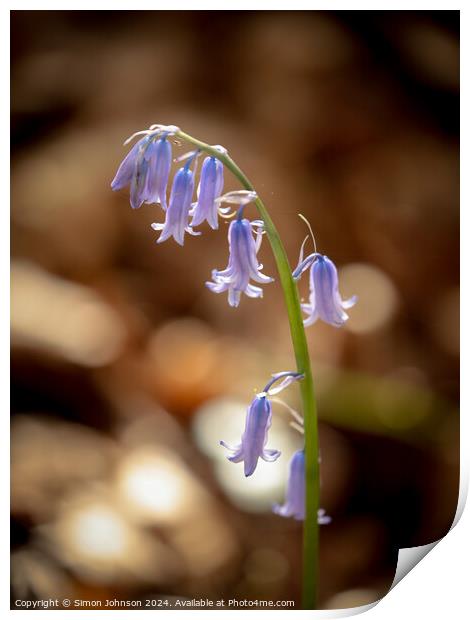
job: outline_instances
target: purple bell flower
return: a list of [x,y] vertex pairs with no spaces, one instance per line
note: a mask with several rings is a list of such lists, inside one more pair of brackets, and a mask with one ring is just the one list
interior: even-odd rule
[[234,454],[226,458],[232,462],[237,463],[243,461],[245,477],[252,475],[256,468],[259,458],[269,462],[274,461],[280,456],[280,451],[271,449],[266,449],[268,431],[271,425],[272,418],[271,403],[264,392],[254,398],[247,412],[244,432],[241,439],[241,443],[235,447],[231,447],[223,441],[219,443]]
[[[213,269],[212,274],[213,282],[206,282],[206,286],[215,293],[221,293],[228,290],[228,302],[230,306],[237,307],[240,301],[241,293],[245,293],[249,297],[262,297],[263,293],[261,288],[250,284],[250,279],[262,284],[271,283],[274,279],[261,273],[262,265],[258,264],[257,255],[261,242],[261,222],[251,222],[247,219],[238,218],[230,224],[228,233],[229,247],[229,260],[227,268],[221,271]],[[255,225],[259,226],[256,241],[253,236],[253,229]]]
[[192,227],[197,226],[207,220],[210,227],[214,230],[218,228],[218,214],[219,206],[216,200],[222,193],[224,181],[224,167],[221,161],[214,157],[206,157],[202,165],[200,180],[197,192],[198,198],[193,214],[193,218],[191,224]]
[[148,180],[149,162],[145,155],[145,146],[139,152],[136,158],[135,167],[135,171],[130,183],[130,202],[132,209],[139,209],[143,203],[146,202],[148,195],[148,188],[147,184]]
[[304,451],[299,449],[293,456],[290,462],[289,469],[289,475],[286,496],[286,502],[282,505],[275,505],[273,510],[277,514],[284,517],[293,517],[298,520],[303,520],[305,516],[305,466]]
[[133,146],[120,165],[111,186],[114,191],[120,190],[130,183],[130,202],[132,208],[137,209],[145,202],[151,203],[159,202],[166,211],[166,192],[172,157],[170,143],[164,135],[157,140],[153,140],[154,136],[150,134],[141,139]]
[[152,203],[160,203],[163,209],[167,211],[167,202],[166,195],[168,182],[172,161],[172,150],[171,143],[167,140],[166,136],[162,136],[158,141],[151,142],[147,149],[146,156],[149,162],[149,168],[147,178],[147,202]]
[[[280,451],[265,448],[269,428],[271,427],[272,415],[271,403],[267,396],[279,393],[293,382],[303,379],[304,374],[293,371],[284,371],[273,374],[261,393],[257,394],[247,411],[245,429],[239,445],[232,448],[223,441],[219,443],[233,453],[228,459],[235,463],[244,461],[244,468],[245,476],[249,476],[255,471],[259,458],[269,462],[276,460],[280,455]],[[278,380],[282,380],[278,388],[271,388]]]
[[185,232],[195,235],[201,234],[193,231],[189,224],[189,214],[194,187],[194,175],[190,167],[191,160],[189,160],[185,166],[177,171],[174,178],[168,208],[166,212],[165,222],[163,224],[155,223],[151,225],[153,229],[162,231],[156,243],[161,243],[172,236],[178,244],[183,245]]
[[148,141],[148,137],[146,136],[134,144],[134,145],[121,163],[111,184],[112,191],[117,191],[122,189],[130,183],[134,175],[136,160],[139,153],[139,150],[144,149]]
[[[273,511],[277,514],[284,517],[292,517],[297,520],[305,520],[305,457],[304,450],[300,450],[294,453],[289,465],[289,474],[285,502],[282,506],[278,504],[274,506]],[[317,514],[318,522],[320,525],[331,523],[331,518],[326,514],[324,509],[319,509]]]
[[345,311],[356,303],[358,297],[354,296],[347,300],[343,300],[339,292],[337,269],[332,261],[326,256],[315,253],[300,262],[293,274],[294,279],[299,279],[302,273],[310,266],[310,286],[309,303],[302,304],[302,310],[308,315],[304,322],[305,326],[313,325],[318,318],[336,327],[341,327],[349,317]]
[[139,208],[147,198],[147,176],[149,168],[149,162],[145,155],[149,144],[149,137],[145,136],[135,144],[119,166],[117,173],[111,184],[111,188],[116,191],[130,184],[130,204],[133,209]]

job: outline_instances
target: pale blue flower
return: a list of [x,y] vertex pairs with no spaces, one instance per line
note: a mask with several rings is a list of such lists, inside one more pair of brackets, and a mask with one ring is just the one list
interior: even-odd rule
[[148,142],[148,138],[147,136],[136,142],[121,163],[111,184],[112,190],[117,191],[123,188],[129,184],[134,176],[136,160],[140,149],[144,149]]
[[[227,460],[236,463],[243,461],[245,476],[249,476],[255,471],[259,458],[269,462],[276,460],[280,455],[280,451],[265,448],[268,436],[268,431],[271,426],[272,416],[271,403],[268,396],[272,394],[276,394],[287,387],[294,381],[302,379],[304,375],[298,372],[285,371],[273,374],[271,380],[267,383],[262,392],[256,395],[247,411],[244,432],[239,445],[235,447],[228,446],[223,440],[219,443],[233,453]],[[282,379],[281,383],[277,388],[271,389],[274,383]]]
[[197,226],[206,221],[212,229],[218,229],[218,219],[219,205],[217,201],[221,194],[223,189],[224,179],[224,167],[221,161],[214,157],[206,157],[202,165],[200,180],[197,192],[198,198],[194,209],[191,227]]
[[117,191],[130,184],[130,203],[133,209],[139,208],[144,202],[153,203],[160,202],[163,208],[166,209],[166,193],[172,157],[171,145],[164,133],[157,141],[154,135],[150,134],[140,139],[131,149],[122,162],[111,184],[112,190]]
[[[289,474],[285,502],[282,506],[278,504],[273,507],[273,511],[277,514],[284,517],[292,517],[297,520],[305,520],[305,455],[304,450],[299,450],[292,456],[289,466]],[[318,523],[322,525],[331,522],[331,518],[326,514],[324,509],[319,509],[317,515]]]
[[265,393],[255,397],[247,411],[245,429],[241,439],[241,443],[235,447],[231,447],[223,441],[219,443],[233,453],[232,456],[226,457],[232,462],[237,463],[243,461],[245,476],[250,476],[255,471],[259,458],[270,462],[276,460],[280,455],[280,451],[271,449],[266,449],[267,438],[272,419],[271,404]]
[[112,189],[116,191],[130,184],[130,204],[133,209],[139,208],[147,198],[147,177],[149,166],[148,160],[145,156],[146,151],[149,144],[149,137],[145,136],[134,145],[122,162],[111,184]]
[[[250,284],[250,279],[262,284],[270,283],[274,279],[261,273],[262,265],[258,263],[257,255],[261,242],[262,223],[258,221],[250,223],[248,219],[243,219],[239,216],[230,224],[228,233],[229,247],[229,260],[227,268],[221,271],[213,270],[212,275],[213,282],[206,282],[206,286],[215,293],[221,293],[228,290],[228,302],[230,306],[235,307],[239,305],[241,294],[245,293],[248,297],[262,297],[263,293],[261,288]],[[257,227],[257,237],[256,242],[253,235],[253,227]]]
[[190,164],[192,160],[188,160],[185,166],[177,171],[174,178],[168,208],[166,212],[165,222],[163,224],[155,223],[151,225],[153,229],[162,231],[156,243],[160,243],[172,236],[178,244],[183,245],[185,232],[196,235],[201,233],[195,233],[189,225],[189,214],[194,187],[194,174],[190,168]]
[[305,326],[312,325],[318,318],[336,327],[341,327],[349,317],[345,311],[356,303],[358,297],[354,296],[347,300],[343,300],[339,292],[337,270],[333,262],[326,256],[315,253],[301,261],[293,273],[294,279],[298,279],[305,270],[310,266],[310,284],[309,303],[301,304],[302,310],[308,315],[304,322]]
[[168,182],[172,161],[172,149],[171,144],[164,134],[161,138],[153,142],[148,146],[146,156],[149,162],[149,168],[147,178],[147,202],[152,203],[160,203],[163,209],[167,210],[167,200],[166,195]]

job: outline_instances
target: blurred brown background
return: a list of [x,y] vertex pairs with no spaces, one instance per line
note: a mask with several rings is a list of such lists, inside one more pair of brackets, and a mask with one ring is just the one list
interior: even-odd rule
[[[459,198],[459,14],[455,12],[17,12],[12,12],[12,540],[12,591],[15,598],[142,599],[175,596],[300,601],[301,524],[272,515],[269,507],[283,497],[289,456],[301,443],[282,409],[276,407],[269,445],[282,450],[282,457],[245,480],[239,466],[228,463],[218,440],[235,441],[240,435],[246,405],[273,372],[294,366],[281,290],[277,284],[266,286],[264,300],[243,299],[238,311],[203,286],[213,268],[226,267],[226,224],[178,246],[171,240],[157,247],[150,223],[164,218],[155,204],[131,211],[127,191],[112,193],[109,184],[126,150],[121,144],[128,135],[153,123],[173,123],[205,141],[224,145],[250,177],[278,225],[294,265],[306,230],[296,213],[301,212],[311,221],[319,249],[338,264],[342,294],[360,296],[347,325],[341,331],[319,323],[308,330],[321,419],[322,503],[334,520],[321,531],[321,605],[344,608],[376,600],[388,590],[394,575],[398,547],[426,544],[445,534],[452,521],[458,492]],[[276,275],[268,243],[259,252],[267,274]],[[297,407],[295,386],[285,398]],[[226,190],[239,188],[226,174]]]

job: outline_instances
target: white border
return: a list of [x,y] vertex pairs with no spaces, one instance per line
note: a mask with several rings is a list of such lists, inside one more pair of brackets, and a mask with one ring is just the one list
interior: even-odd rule
[[[462,611],[469,610],[468,593],[470,518],[466,510],[457,525],[415,570],[374,607],[366,612],[371,619],[395,619],[399,615],[441,618],[445,614],[451,617],[462,617]],[[2,46],[3,95],[0,99],[5,135],[9,135],[9,115],[7,91],[9,80],[9,10],[113,10],[165,10],[169,8],[168,2],[148,1],[128,3],[117,0],[99,3],[83,0],[79,3],[47,2],[12,2],[1,12],[0,31]],[[224,9],[242,10],[461,10],[463,2],[412,2],[396,1],[392,4],[381,2],[290,2],[288,6],[279,2],[240,0],[236,3],[225,3]],[[10,406],[7,398],[9,379],[9,319],[5,302],[1,307],[6,316],[0,327],[1,349],[0,361],[4,406],[2,410],[3,437],[5,444],[1,453],[3,475],[0,480],[4,507],[1,516],[1,530],[4,538],[2,549],[9,549],[9,520],[6,508],[9,503],[9,488],[8,483],[9,457],[7,412]],[[9,149],[6,139],[3,143],[4,164],[1,169],[6,181],[2,185],[5,198],[2,213],[4,221],[0,230],[2,259],[1,266],[5,291],[4,300],[8,297],[9,267],[9,223],[7,207],[9,203]],[[468,229],[470,203],[465,175],[462,175],[462,197],[461,270],[464,275],[470,262],[468,248],[463,235]],[[469,424],[464,414],[461,418],[461,481],[467,483],[469,467],[468,450]],[[174,10],[220,10],[220,3],[173,0],[170,7]],[[1,609],[7,611],[9,605],[9,557],[4,557],[1,565]],[[279,611],[276,617],[292,616],[320,618],[338,617],[338,612]],[[465,69],[468,58],[468,23],[466,11],[462,11],[462,62]],[[90,613],[77,610],[53,611],[55,619],[69,618],[90,620]],[[173,619],[207,615],[204,611],[159,612],[159,617],[166,617],[166,612]],[[231,617],[266,617],[269,611],[230,611]],[[124,618],[134,618],[136,612],[124,611],[99,611],[100,616]],[[470,310],[468,288],[464,279],[462,283],[462,315],[467,316],[466,310]],[[469,409],[467,382],[462,381],[462,411],[466,413]],[[470,108],[466,81],[462,79],[462,111]],[[467,118],[462,116],[462,136],[468,136]],[[462,321],[462,342],[468,343],[468,330]],[[29,612],[12,610],[7,612],[18,619]],[[469,368],[464,350],[462,357],[462,370]],[[38,616],[50,618],[50,611],[37,611]],[[469,161],[463,146],[462,162]]]

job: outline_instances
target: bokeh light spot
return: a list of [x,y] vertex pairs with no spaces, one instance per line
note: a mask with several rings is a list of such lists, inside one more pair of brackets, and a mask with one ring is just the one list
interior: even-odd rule
[[344,326],[350,331],[359,334],[375,331],[388,323],[395,313],[398,303],[398,295],[396,287],[390,278],[381,270],[374,266],[363,263],[354,263],[341,268],[339,273],[340,291],[345,299],[355,294],[358,298],[356,305],[348,311],[349,319]]

